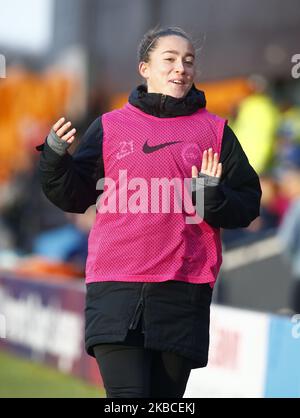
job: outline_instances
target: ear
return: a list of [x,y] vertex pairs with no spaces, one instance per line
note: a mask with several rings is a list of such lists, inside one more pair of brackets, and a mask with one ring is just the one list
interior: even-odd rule
[[140,62],[139,65],[139,72],[142,77],[146,79],[150,78],[149,77],[149,64],[145,62]]

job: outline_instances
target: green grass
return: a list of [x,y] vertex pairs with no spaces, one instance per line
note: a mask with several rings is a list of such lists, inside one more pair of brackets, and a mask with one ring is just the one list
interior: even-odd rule
[[105,397],[105,393],[103,389],[87,384],[79,379],[62,374],[46,366],[17,358],[0,351],[0,398],[78,398],[94,398]]

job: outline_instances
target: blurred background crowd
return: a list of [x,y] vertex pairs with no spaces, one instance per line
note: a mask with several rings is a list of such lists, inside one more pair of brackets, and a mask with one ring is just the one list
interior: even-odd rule
[[38,278],[54,276],[70,280],[83,279],[88,236],[95,214],[95,208],[90,208],[85,215],[67,214],[53,206],[42,193],[38,176],[39,153],[35,147],[44,141],[53,123],[62,116],[68,117],[78,130],[77,141],[70,151],[74,152],[84,132],[96,117],[125,103],[131,89],[141,82],[137,72],[136,52],[138,41],[146,30],[157,25],[178,25],[189,32],[198,45],[198,62],[199,72],[197,87],[205,91],[209,110],[226,118],[239,139],[252,165],[259,174],[263,191],[261,214],[246,230],[222,231],[224,248],[229,249],[279,232],[296,275],[300,275],[300,211],[300,79],[292,75],[292,57],[299,52],[300,6],[298,1],[229,1],[125,0],[32,0],[24,2],[0,0],[0,52],[6,59],[6,78],[0,78],[0,269]]

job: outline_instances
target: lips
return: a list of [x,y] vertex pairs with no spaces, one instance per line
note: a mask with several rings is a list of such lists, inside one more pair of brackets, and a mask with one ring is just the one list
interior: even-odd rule
[[174,80],[170,80],[170,82],[176,85],[184,85],[185,84],[183,80],[173,79]]

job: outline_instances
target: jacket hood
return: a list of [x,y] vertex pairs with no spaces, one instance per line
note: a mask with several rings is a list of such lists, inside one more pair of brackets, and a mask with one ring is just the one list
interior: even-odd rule
[[194,84],[186,96],[182,98],[175,98],[171,96],[157,93],[148,93],[146,85],[141,85],[134,89],[129,98],[129,103],[138,108],[144,112],[156,117],[163,118],[182,116],[187,116],[193,114],[198,110],[206,107],[206,101],[204,91],[197,90]]

